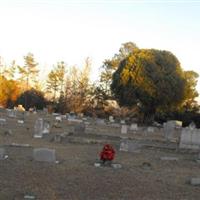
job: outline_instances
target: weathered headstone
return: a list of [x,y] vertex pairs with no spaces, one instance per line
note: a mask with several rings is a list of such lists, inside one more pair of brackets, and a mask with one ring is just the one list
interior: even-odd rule
[[120,123],[122,124],[126,124],[125,120],[121,120]]
[[178,157],[175,157],[166,156],[159,158],[164,161],[178,161]]
[[140,152],[140,150],[142,146],[142,144],[141,144],[137,141],[126,140],[122,140],[120,144],[120,149],[119,149],[120,151],[131,152]]
[[4,126],[6,123],[6,119],[2,118],[0,118],[0,126]]
[[98,125],[105,125],[105,120],[103,119],[97,118],[96,123]]
[[55,151],[54,149],[42,148],[37,148],[33,150],[33,157],[35,161],[48,162],[56,162],[56,158]]
[[7,109],[7,113],[8,117],[15,118],[16,116],[16,110],[12,109]]
[[42,134],[48,134],[50,131],[50,123],[47,121],[43,121],[43,129]]
[[17,120],[18,124],[24,124],[24,120],[18,120],[18,122]]
[[55,121],[60,122],[62,122],[62,117],[60,116],[56,116],[55,119]]
[[200,178],[199,177],[197,178],[191,178],[190,183],[192,185],[196,186],[200,186]]
[[134,124],[131,124],[130,129],[132,131],[137,131],[138,129],[138,125],[136,123],[132,123]]
[[194,130],[196,127],[195,123],[193,122],[192,121],[189,125],[189,128],[192,130]]
[[114,116],[109,116],[109,121],[112,123],[116,122],[115,121],[113,117]]
[[28,194],[24,195],[24,200],[35,200],[37,198],[33,195]]
[[176,130],[181,128],[182,126],[182,122],[180,121],[172,120],[170,121],[166,121],[168,122],[164,123],[164,135],[165,139],[169,140],[173,140],[177,137],[176,134]]
[[148,133],[153,133],[154,131],[154,127],[148,127],[147,130]]
[[68,122],[82,123],[84,121],[80,119],[71,118],[66,119],[68,120]]
[[114,163],[110,165],[115,169],[119,169],[122,168],[122,165],[120,164]]
[[182,129],[180,141],[179,148],[192,149],[200,149],[200,129],[193,129],[193,130],[189,128],[186,128]]
[[126,125],[122,125],[121,128],[121,134],[127,134],[128,128],[128,126]]
[[35,123],[34,128],[34,138],[42,138],[43,134],[43,119],[42,118],[38,118]]

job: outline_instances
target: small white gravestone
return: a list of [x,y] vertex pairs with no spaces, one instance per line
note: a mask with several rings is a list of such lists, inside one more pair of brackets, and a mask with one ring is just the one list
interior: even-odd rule
[[101,167],[101,163],[94,163],[94,166],[97,167]]
[[54,149],[42,148],[35,148],[33,151],[33,157],[35,161],[48,162],[56,162],[56,158],[55,151]]
[[35,200],[37,198],[33,195],[24,195],[24,200]]
[[154,127],[148,127],[147,130],[148,133],[153,133],[154,131]]
[[136,123],[132,123],[134,124],[131,124],[130,129],[132,131],[137,131],[138,129],[138,125]]
[[8,117],[15,118],[16,116],[16,110],[12,109],[7,109],[7,111]]
[[122,125],[121,128],[121,134],[127,134],[128,128],[128,126],[126,125]]
[[42,138],[43,134],[43,119],[42,118],[38,118],[35,123],[34,128],[34,138]]
[[114,163],[110,165],[115,169],[121,169],[122,167],[122,165],[120,164]]
[[24,120],[18,120],[17,122],[20,124],[24,124]]
[[62,122],[62,117],[60,116],[56,116],[55,119],[55,121],[60,122]]
[[61,114],[57,113],[52,113],[53,116],[59,116]]
[[120,123],[122,124],[126,124],[125,120],[121,120]]
[[115,122],[113,116],[109,116],[109,120],[112,124],[113,123]]
[[195,123],[193,122],[192,121],[189,125],[189,128],[192,130],[194,130],[196,127]]
[[2,126],[6,124],[6,119],[2,118],[0,118],[0,125]]
[[42,133],[44,134],[48,134],[50,131],[50,126],[49,122],[45,121],[43,121],[43,129]]

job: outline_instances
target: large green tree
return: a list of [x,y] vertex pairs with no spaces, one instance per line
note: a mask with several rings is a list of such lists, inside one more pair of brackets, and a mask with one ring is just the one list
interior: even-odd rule
[[[136,104],[140,109],[144,116],[144,120],[148,119],[152,119],[155,113],[160,110],[171,110],[176,108],[182,105],[186,101],[190,98],[194,98],[197,94],[194,86],[195,84],[196,73],[194,74],[187,72],[183,71],[178,60],[172,53],[168,51],[164,51],[153,49],[139,49],[137,48],[125,57],[119,64],[117,70],[113,73],[112,80],[111,89],[115,97],[118,101],[121,106],[126,106],[131,107]],[[193,83],[190,83],[189,79],[193,79]],[[192,94],[187,96],[187,93]]]
[[131,53],[138,49],[138,48],[135,43],[131,42],[126,42],[128,43],[123,43],[119,50],[120,51],[116,54],[110,59],[106,59],[103,63],[102,67],[101,68],[100,82],[97,89],[99,94],[100,92],[101,94],[101,95],[104,99],[105,100],[112,99],[112,95],[110,90],[110,86],[112,82],[112,75],[117,69],[121,61],[125,58]]

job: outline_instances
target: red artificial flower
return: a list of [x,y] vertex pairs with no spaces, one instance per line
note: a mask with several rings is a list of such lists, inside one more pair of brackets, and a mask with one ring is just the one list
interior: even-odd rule
[[100,156],[100,160],[105,161],[112,161],[113,160],[115,155],[115,151],[111,145],[107,144],[103,147],[102,153],[101,151]]

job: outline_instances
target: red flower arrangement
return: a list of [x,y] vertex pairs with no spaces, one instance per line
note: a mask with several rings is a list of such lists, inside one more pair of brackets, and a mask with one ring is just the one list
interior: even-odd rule
[[111,145],[110,144],[106,144],[103,148],[103,149],[100,154],[100,160],[104,163],[107,161],[112,161],[113,160],[115,155],[115,151]]

